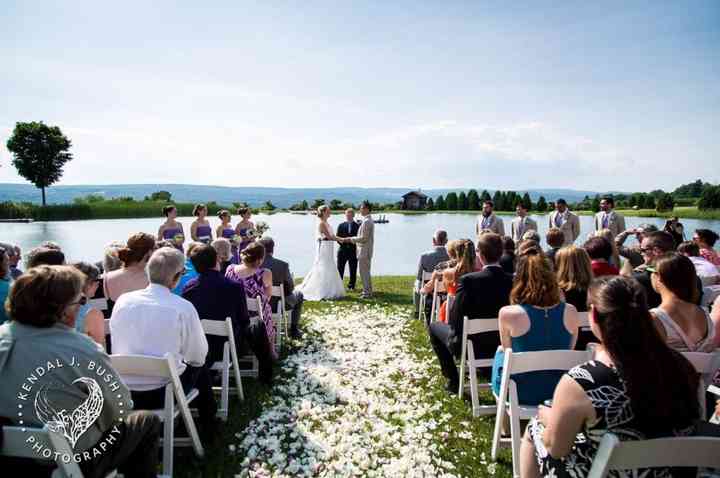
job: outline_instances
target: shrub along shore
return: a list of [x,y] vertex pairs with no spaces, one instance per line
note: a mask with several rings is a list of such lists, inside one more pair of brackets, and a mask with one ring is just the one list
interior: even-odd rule
[[[38,221],[88,220],[93,219],[123,219],[157,217],[161,216],[162,207],[169,203],[165,201],[136,201],[105,200],[93,202],[80,202],[69,204],[52,204],[44,207],[33,203],[0,202],[0,219],[8,220],[17,219],[30,219]],[[653,209],[616,209],[626,216],[667,218],[675,216],[681,218],[708,220],[720,220],[720,210],[700,210],[695,206],[676,207],[671,211],[659,212]],[[481,211],[471,210],[431,210],[415,211],[403,210],[386,207],[375,208],[375,213],[421,214],[438,213],[478,215]],[[191,216],[195,203],[172,202],[177,208],[180,216]],[[234,213],[237,208],[233,205],[222,205],[212,202],[206,203],[211,216],[221,209],[226,209]],[[288,209],[260,207],[252,209],[254,213],[276,213],[283,212],[304,213],[301,211],[292,211]],[[593,215],[594,211],[575,211],[578,215]],[[514,215],[516,211],[495,211],[501,215]],[[342,213],[343,209],[337,209],[333,211]],[[539,214],[535,210],[530,214]]]

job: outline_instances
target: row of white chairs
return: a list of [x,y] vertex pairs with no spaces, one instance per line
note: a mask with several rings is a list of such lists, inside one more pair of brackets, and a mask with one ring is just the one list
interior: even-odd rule
[[[496,415],[491,455],[495,461],[501,444],[510,444],[512,456],[514,476],[519,476],[519,461],[522,433],[519,420],[528,420],[537,415],[538,407],[519,403],[517,385],[511,375],[548,370],[557,370],[566,371],[591,359],[594,354],[594,348],[585,351],[557,350],[515,353],[510,349],[505,350],[502,378],[499,395],[494,395],[496,405],[479,405],[479,390],[483,388],[491,388],[491,384],[480,384],[478,380],[478,369],[492,366],[493,359],[476,359],[473,344],[469,337],[476,334],[498,331],[498,319],[469,319],[465,316],[463,331],[460,364],[460,381],[459,394],[461,398],[465,392],[464,379],[467,372],[470,383],[470,391],[473,416]],[[720,365],[720,352],[712,353],[697,353],[689,352],[684,354],[703,378],[698,389],[698,397],[704,417],[705,411],[705,386],[710,376]],[[510,438],[505,440],[501,436],[506,418],[510,421]],[[589,327],[587,313],[580,313],[580,323],[581,329]],[[613,442],[605,445],[606,451],[617,448],[617,444]],[[714,446],[720,445],[720,440],[716,440]],[[627,463],[621,459],[618,463]],[[665,466],[659,463],[655,466]],[[659,441],[651,446],[658,445]]]

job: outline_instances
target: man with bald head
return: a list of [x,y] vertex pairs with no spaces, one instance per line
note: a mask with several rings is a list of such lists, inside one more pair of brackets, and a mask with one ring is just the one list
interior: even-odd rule
[[419,261],[417,273],[416,277],[417,281],[416,286],[416,291],[414,295],[414,303],[417,309],[419,302],[419,294],[417,291],[423,286],[422,281],[423,272],[427,272],[432,273],[439,264],[449,260],[449,258],[446,247],[447,241],[447,232],[443,230],[437,230],[434,234],[432,239],[433,249],[421,254]]

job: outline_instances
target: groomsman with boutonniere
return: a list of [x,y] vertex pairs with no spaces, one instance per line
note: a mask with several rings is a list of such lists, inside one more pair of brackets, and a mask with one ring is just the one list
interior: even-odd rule
[[567,202],[564,199],[560,198],[555,203],[556,210],[549,215],[548,229],[557,228],[561,230],[564,236],[564,241],[563,246],[572,245],[580,235],[580,222],[578,216],[571,212],[568,208]]
[[614,237],[626,230],[624,217],[620,214],[614,211],[614,200],[610,197],[601,198],[600,205],[600,211],[595,216],[595,230],[609,229]]
[[478,235],[483,231],[490,231],[503,236],[505,235],[504,225],[502,220],[493,213],[494,204],[492,200],[486,200],[483,204],[482,214],[478,217],[476,227],[476,234]]
[[511,237],[516,244],[521,241],[525,232],[532,230],[537,231],[537,222],[527,216],[528,211],[522,203],[518,203],[516,207],[516,212],[517,216],[511,223]]
[[[349,271],[349,279],[348,290],[355,290],[358,263],[357,256],[357,248],[355,244],[350,242],[345,243],[341,242],[338,249],[337,256],[337,260],[338,270],[341,278],[344,278],[345,267],[347,263]],[[357,236],[360,224],[354,220],[355,213],[353,209],[349,208],[345,212],[346,221],[337,226],[336,236],[340,238],[348,238]]]

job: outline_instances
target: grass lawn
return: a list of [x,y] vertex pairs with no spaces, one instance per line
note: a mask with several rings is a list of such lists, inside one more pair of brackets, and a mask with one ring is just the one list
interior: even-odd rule
[[[472,417],[469,401],[450,396],[444,389],[445,383],[427,337],[424,325],[413,318],[411,293],[413,282],[412,276],[373,277],[375,296],[372,301],[360,300],[357,293],[352,293],[343,300],[331,302],[314,302],[305,304],[303,330],[311,329],[310,322],[322,314],[352,309],[357,312],[359,306],[371,304],[379,305],[405,323],[401,330],[408,353],[429,365],[414,384],[416,388],[414,392],[422,402],[432,406],[432,415],[427,421],[436,421],[441,425],[427,432],[432,434],[432,443],[438,444],[436,452],[443,461],[451,463],[455,467],[450,472],[456,476],[511,476],[509,449],[502,449],[500,460],[494,465],[490,460],[490,454],[494,416],[476,419]],[[273,389],[261,386],[254,380],[248,379],[243,381],[246,399],[242,404],[235,397],[231,397],[231,413],[229,419],[215,436],[204,441],[206,456],[203,460],[197,460],[189,449],[176,450],[175,475],[191,477],[197,476],[214,477],[235,476],[241,469],[246,456],[231,445],[239,441],[240,432],[254,419],[273,403]],[[297,353],[314,341],[322,341],[323,337],[308,333],[299,341],[292,341],[283,356]],[[276,383],[281,385],[285,380],[278,365],[279,374]],[[487,393],[484,398],[489,401],[491,397]]]

